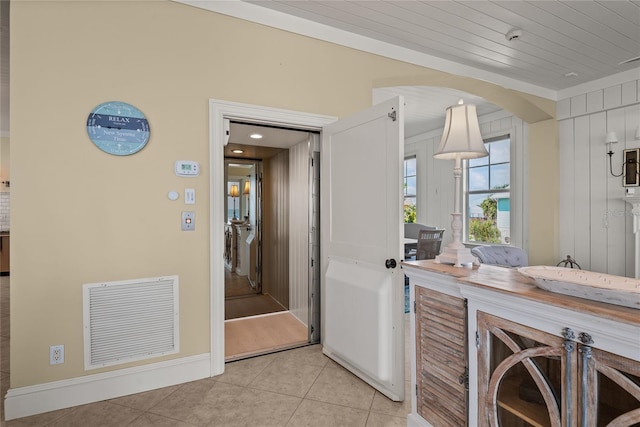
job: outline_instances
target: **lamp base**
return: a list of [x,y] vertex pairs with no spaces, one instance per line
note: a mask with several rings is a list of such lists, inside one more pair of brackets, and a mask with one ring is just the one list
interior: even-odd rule
[[471,253],[470,249],[465,247],[461,248],[456,248],[446,247],[440,255],[436,256],[435,262],[439,263],[448,264],[453,264],[454,267],[461,267],[465,264],[472,264],[477,263],[476,257]]

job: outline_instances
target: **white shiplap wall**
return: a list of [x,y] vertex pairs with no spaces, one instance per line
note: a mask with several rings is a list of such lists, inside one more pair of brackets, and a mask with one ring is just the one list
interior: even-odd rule
[[[613,170],[616,175],[622,171],[623,149],[640,148],[640,140],[635,140],[635,134],[640,124],[640,80],[634,80],[623,84],[607,87],[561,100],[556,107],[559,122],[560,198],[559,220],[560,224],[559,249],[561,254],[571,254],[583,269],[630,277],[635,275],[635,263],[633,221],[630,205],[624,201],[625,191],[621,177],[613,177],[609,170],[608,146],[604,143],[607,132],[616,131],[619,143],[611,145]],[[639,194],[640,187],[629,187]]]
[[[443,248],[451,241],[451,215],[454,203],[454,194],[453,161],[436,160],[432,157],[442,137],[442,128],[410,138],[405,141],[405,157],[416,155],[417,161],[417,222],[446,229],[443,241]],[[526,123],[504,110],[479,117],[479,122],[483,139],[510,134],[512,139],[511,160],[511,234],[512,244],[527,249],[528,245],[527,228],[523,225],[528,223],[528,210],[526,204],[528,187],[526,178],[528,174],[527,152],[528,142]]]

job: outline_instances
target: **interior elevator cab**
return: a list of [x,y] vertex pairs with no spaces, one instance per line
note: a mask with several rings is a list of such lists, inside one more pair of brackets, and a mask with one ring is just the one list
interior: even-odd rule
[[[225,322],[235,320],[239,316],[245,318],[267,314],[269,310],[286,311],[307,328],[307,344],[320,342],[320,294],[319,229],[320,217],[319,194],[320,172],[319,133],[300,130],[230,121],[229,143],[224,147],[225,237]],[[261,140],[252,140],[251,135],[262,134]]]

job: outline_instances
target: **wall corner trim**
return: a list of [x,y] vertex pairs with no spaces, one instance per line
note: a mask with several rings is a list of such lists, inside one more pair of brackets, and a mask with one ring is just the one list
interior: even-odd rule
[[113,371],[12,389],[8,390],[5,401],[5,419],[9,420],[61,409],[81,405],[143,392],[210,377],[210,357],[209,353]]

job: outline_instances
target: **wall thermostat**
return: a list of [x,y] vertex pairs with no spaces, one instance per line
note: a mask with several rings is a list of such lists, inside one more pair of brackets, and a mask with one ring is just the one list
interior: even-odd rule
[[195,161],[190,161],[180,160],[175,162],[175,171],[176,175],[181,176],[199,176],[199,164]]

